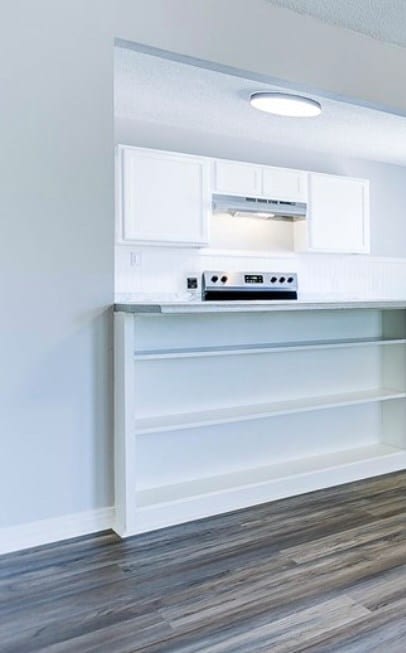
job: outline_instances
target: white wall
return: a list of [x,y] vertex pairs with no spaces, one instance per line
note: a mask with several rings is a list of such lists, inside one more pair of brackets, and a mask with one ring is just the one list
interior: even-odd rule
[[44,0],[4,0],[0,25],[1,173],[0,213],[1,225],[0,254],[2,302],[0,402],[1,446],[0,465],[1,525],[7,526],[89,510],[112,503],[111,320],[107,310],[113,299],[113,187],[112,78],[113,38],[119,37],[267,75],[286,78],[335,93],[355,96],[365,101],[384,102],[406,112],[406,99],[399,81],[405,67],[405,51],[276,8],[261,0]]

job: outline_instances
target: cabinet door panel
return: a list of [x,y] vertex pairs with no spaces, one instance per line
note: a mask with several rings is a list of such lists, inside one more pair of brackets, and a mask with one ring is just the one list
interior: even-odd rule
[[250,164],[221,161],[216,161],[214,165],[214,182],[215,192],[226,194],[256,196],[261,194],[261,167]]
[[322,251],[354,253],[365,253],[369,251],[369,210],[368,193],[369,187],[367,181],[327,175],[312,174],[310,178],[309,227],[309,244],[311,249]]
[[263,168],[263,195],[271,199],[275,199],[291,201],[300,201],[305,202],[307,199],[307,174],[303,172],[298,171],[274,168]]
[[123,239],[127,241],[145,241],[163,244],[168,243],[207,244],[207,219],[209,204],[208,171],[208,162],[204,159],[168,153],[123,148],[122,153],[122,189]]

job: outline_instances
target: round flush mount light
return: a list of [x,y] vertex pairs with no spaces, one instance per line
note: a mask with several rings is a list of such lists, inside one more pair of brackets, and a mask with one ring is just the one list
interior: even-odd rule
[[250,95],[250,105],[257,109],[269,113],[280,116],[300,118],[313,117],[320,115],[322,109],[320,103],[312,99],[303,96],[281,93],[258,92]]

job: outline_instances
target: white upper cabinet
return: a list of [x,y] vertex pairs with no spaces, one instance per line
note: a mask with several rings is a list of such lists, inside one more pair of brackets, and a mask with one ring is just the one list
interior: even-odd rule
[[266,197],[272,199],[283,200],[295,202],[307,202],[308,178],[308,174],[305,172],[279,168],[264,167],[262,173],[262,194]]
[[208,216],[210,208],[211,198],[209,183],[209,161],[205,158],[133,147],[118,146],[118,184],[117,188],[119,224],[118,239],[123,242],[145,242],[150,244],[199,246],[208,244]]
[[214,162],[214,192],[221,194],[232,195],[240,195],[257,196],[262,194],[262,168],[252,164],[218,160]]
[[117,146],[117,242],[122,243],[142,243],[156,245],[200,247],[208,245],[208,226],[213,194],[218,194],[307,203],[307,219],[291,223],[296,251],[336,253],[369,253],[369,182],[365,180],[248,163],[209,158],[127,146]]
[[342,253],[368,253],[370,248],[369,227],[369,181],[323,174],[311,173],[310,178],[309,201],[307,225],[307,250]]
[[242,196],[251,196],[290,201],[307,201],[307,182],[308,176],[306,172],[239,162],[216,160],[214,164],[214,193]]

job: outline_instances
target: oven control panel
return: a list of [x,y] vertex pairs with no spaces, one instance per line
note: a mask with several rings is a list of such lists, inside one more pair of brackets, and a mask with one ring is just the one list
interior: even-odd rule
[[222,287],[231,289],[232,288],[244,289],[248,292],[252,289],[272,289],[297,290],[297,274],[288,272],[235,272],[213,271],[203,272],[203,283],[206,288],[212,287],[218,289]]
[[230,300],[234,299],[243,300],[293,300],[297,299],[297,289],[298,285],[296,273],[288,272],[238,272],[216,271],[207,271],[203,273],[202,282],[202,300]]

